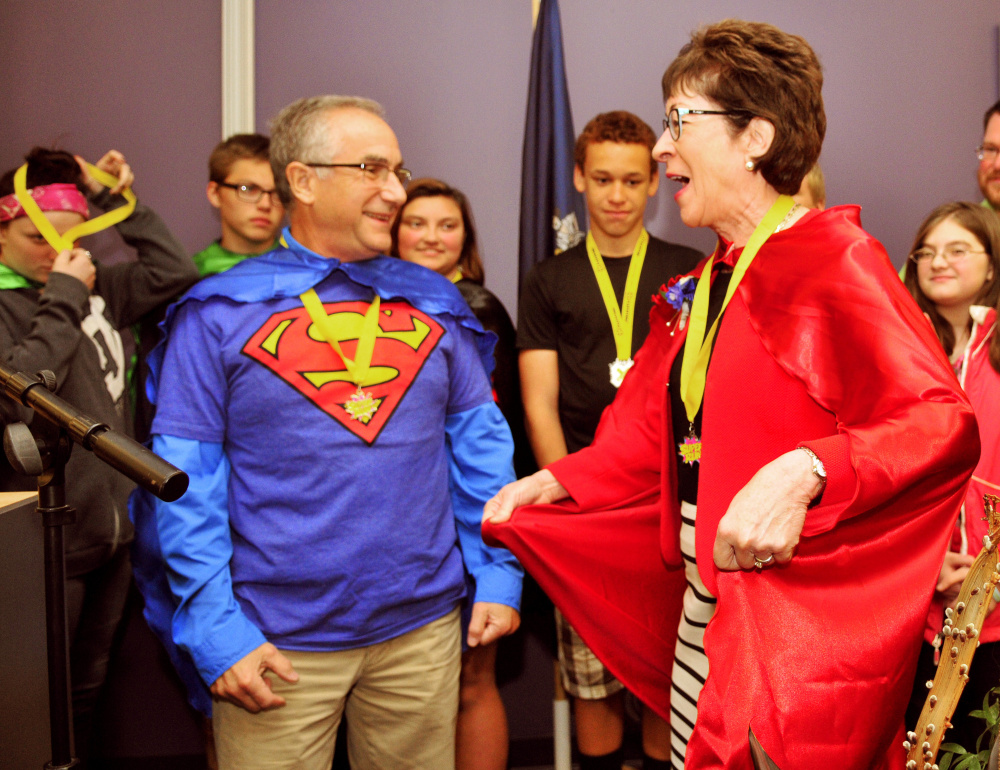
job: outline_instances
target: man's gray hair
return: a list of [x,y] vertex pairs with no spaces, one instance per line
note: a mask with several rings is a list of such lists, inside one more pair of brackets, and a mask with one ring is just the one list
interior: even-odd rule
[[384,111],[381,105],[370,99],[355,96],[321,95],[298,100],[283,108],[271,121],[270,161],[278,194],[286,208],[295,203],[284,171],[291,161],[312,162],[329,162],[331,140],[328,121],[321,119],[328,112],[345,109],[363,110],[384,118]]

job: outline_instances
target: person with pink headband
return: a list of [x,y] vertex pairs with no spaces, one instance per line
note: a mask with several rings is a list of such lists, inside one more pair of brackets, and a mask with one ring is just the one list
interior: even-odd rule
[[[95,179],[82,160],[66,152],[35,147],[28,155],[24,193],[16,195],[15,168],[0,177],[0,362],[7,368],[32,374],[45,368],[56,373],[58,395],[92,418],[126,434],[131,433],[131,415],[127,383],[129,361],[118,329],[128,326],[159,305],[172,300],[199,278],[194,264],[157,215],[140,203],[116,228],[137,259],[104,265],[81,246],[58,250],[49,244],[88,220],[91,208],[112,211],[127,202],[120,194],[133,183],[133,173],[121,153],[111,150],[95,166],[118,181],[108,189]],[[69,629],[76,756],[86,761],[95,705],[107,674],[112,641],[122,616],[132,572],[128,553],[133,531],[127,515],[127,498],[133,484],[86,451],[73,451],[67,467],[67,503],[76,509],[76,521],[65,530],[67,575],[66,594]],[[0,454],[0,490],[33,489],[34,479],[16,475]],[[0,396],[0,424],[32,420],[32,411]],[[44,217],[54,232],[37,218]]]
[[[43,185],[31,189],[28,193],[42,211],[65,211],[78,213],[86,220],[89,216],[89,208],[85,197],[74,184],[62,183],[56,183],[49,185]],[[0,199],[0,222],[7,222],[27,214],[16,194],[9,194]]]

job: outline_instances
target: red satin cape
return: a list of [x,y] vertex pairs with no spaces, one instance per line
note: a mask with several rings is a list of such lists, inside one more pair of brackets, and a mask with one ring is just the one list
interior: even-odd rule
[[[767,240],[727,309],[710,366],[704,402],[696,548],[700,577],[719,602],[704,639],[710,666],[685,764],[689,768],[749,768],[748,724],[781,769],[902,767],[902,714],[909,694],[921,633],[948,537],[980,449],[975,418],[929,326],[901,284],[880,244],[861,230],[857,207],[838,207],[810,216]],[[678,543],[679,522],[668,384],[670,366],[684,343],[674,309],[658,304],[651,315],[651,332],[613,404],[606,410],[593,445],[549,467],[572,497],[561,505],[522,507],[505,525],[484,525],[484,536],[509,546],[606,665],[647,705],[669,719],[669,678],[684,582]],[[829,478],[820,503],[810,510],[795,557],[789,565],[748,572],[720,572],[712,561],[716,529],[732,498],[765,463],[798,446],[809,446],[824,460]]]

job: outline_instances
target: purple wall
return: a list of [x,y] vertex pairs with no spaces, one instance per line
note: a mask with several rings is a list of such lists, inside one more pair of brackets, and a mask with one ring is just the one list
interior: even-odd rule
[[359,94],[373,98],[385,105],[388,120],[397,133],[406,165],[418,176],[439,176],[465,191],[473,204],[489,285],[504,292],[500,298],[513,311],[517,266],[517,234],[521,156],[530,48],[531,17],[529,0],[470,3],[464,0],[413,0],[403,3],[380,0],[365,3],[361,14],[354,3],[300,0],[291,15],[285,3],[264,0],[257,3],[257,123],[262,129],[279,109],[296,98],[321,93]]
[[[621,107],[638,113],[659,132],[663,115],[659,83],[662,72],[695,27],[731,16],[770,22],[810,40],[824,64],[828,133],[822,157],[830,203],[861,203],[865,226],[884,243],[897,264],[902,262],[918,223],[929,210],[945,199],[978,199],[972,150],[981,140],[981,114],[998,97],[996,27],[1000,18],[995,0],[968,0],[954,5],[927,1],[874,3],[850,0],[837,4],[793,4],[769,0],[703,0],[697,3],[654,3],[647,0],[564,0],[560,1],[569,85],[577,130],[595,113]],[[355,3],[301,0],[293,6],[274,0],[257,1],[257,105],[259,126],[291,99],[315,93],[355,93],[381,100],[398,135],[406,162],[416,175],[438,175],[469,194],[477,217],[489,285],[513,312],[516,302],[518,199],[531,27],[529,0],[471,3],[466,0],[369,0],[360,14]],[[708,250],[715,240],[707,231],[690,231],[680,223],[672,197],[678,185],[665,183],[646,217],[651,233]]]
[[109,148],[121,149],[136,173],[135,191],[141,200],[155,209],[192,252],[218,236],[218,225],[203,194],[207,180],[207,156],[220,137],[221,2],[192,2],[151,3],[132,0],[104,0],[100,3],[42,3],[25,0],[4,0],[0,5],[0,55],[7,75],[0,142],[0,173],[19,164],[32,145],[58,146],[94,162]]
[[[808,38],[824,62],[829,130],[822,158],[831,203],[860,202],[865,223],[899,263],[922,216],[943,199],[977,197],[971,149],[979,143],[982,110],[997,98],[997,12],[994,0],[967,0],[956,5],[923,0],[876,5],[848,0],[829,12],[769,0],[703,0],[699,4],[652,3],[647,0],[561,0],[569,85],[578,128],[596,112],[617,108],[634,110],[658,130],[662,116],[659,77],[693,27],[732,15],[769,21]],[[408,165],[418,175],[438,175],[464,189],[474,203],[490,284],[512,311],[516,305],[516,255],[520,162],[531,32],[529,0],[470,3],[466,0],[370,0],[362,7],[344,0],[302,0],[293,4],[259,0],[257,8],[257,129],[267,131],[267,118],[296,97],[325,92],[358,93],[381,100],[398,135]],[[105,0],[98,20],[92,6],[6,0],[0,4],[0,55],[10,73],[0,146],[0,169],[13,167],[32,143],[57,144],[95,160],[109,146],[120,148],[137,170],[137,193],[160,212],[188,248],[194,251],[218,235],[217,222],[203,195],[206,157],[220,135],[220,3],[185,0],[168,4]],[[714,241],[709,233],[688,230],[680,223],[671,197],[677,185],[665,183],[646,217],[652,233],[707,249]]]

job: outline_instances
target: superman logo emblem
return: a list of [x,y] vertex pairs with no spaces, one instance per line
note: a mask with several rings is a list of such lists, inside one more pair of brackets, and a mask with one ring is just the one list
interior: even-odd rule
[[[366,387],[360,395],[341,359],[314,326],[305,308],[300,307],[272,315],[248,341],[242,352],[269,369],[346,428],[370,445],[374,442],[408,391],[426,360],[444,334],[444,329],[435,319],[403,302],[395,301],[381,303],[374,349]],[[338,341],[345,355],[353,359],[368,302],[324,303],[324,308],[344,337]]]

